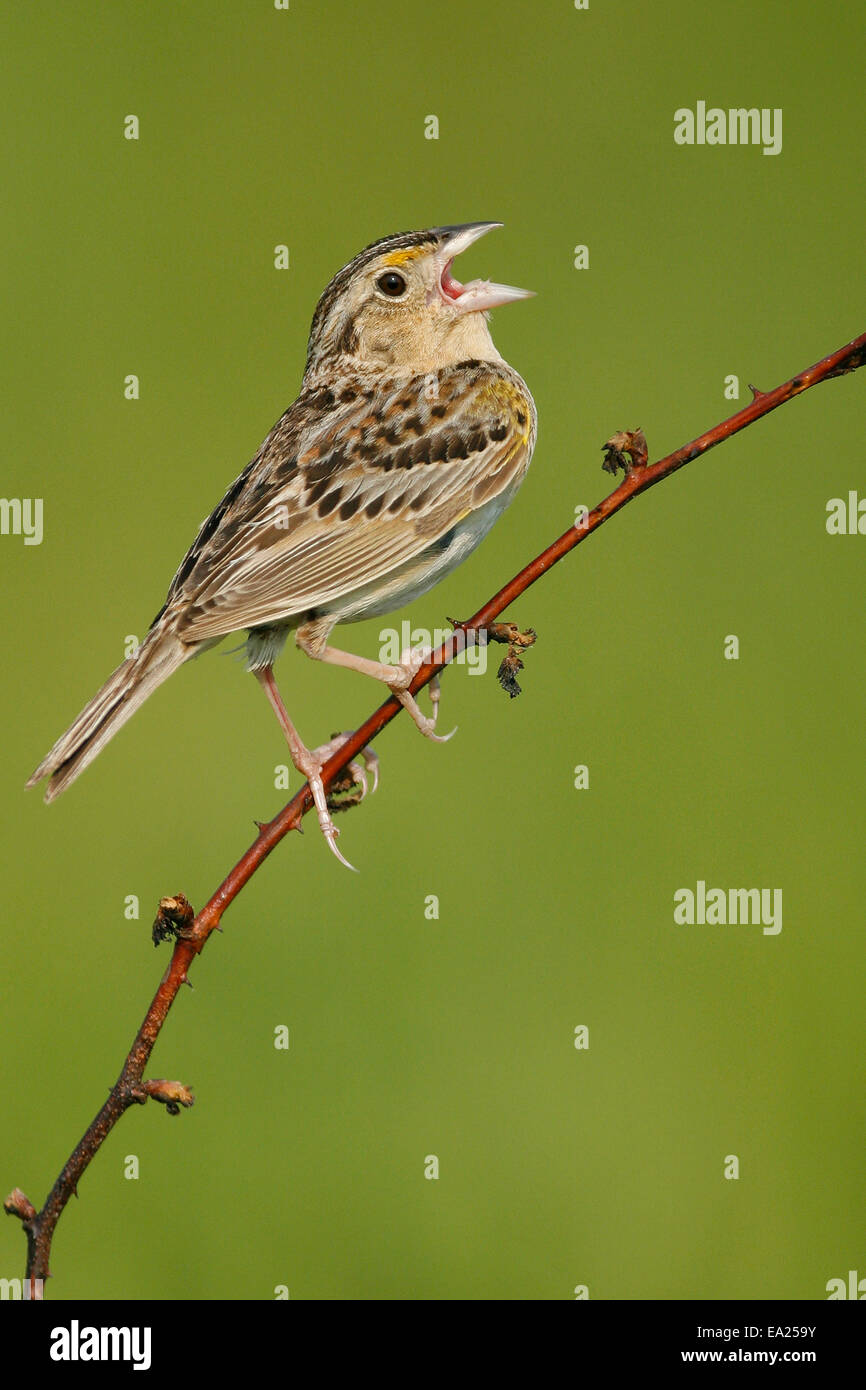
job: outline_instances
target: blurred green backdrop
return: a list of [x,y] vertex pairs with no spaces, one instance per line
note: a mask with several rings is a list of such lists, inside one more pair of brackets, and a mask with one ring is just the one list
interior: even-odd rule
[[[172,1012],[148,1071],[195,1085],[197,1108],[172,1121],[156,1104],[128,1113],[92,1166],[56,1234],[49,1297],[263,1298],[410,1299],[568,1299],[584,1283],[593,1299],[824,1297],[827,1280],[865,1266],[862,1065],[864,538],[827,536],[826,501],[865,486],[862,374],[819,387],[650,492],[544,578],[509,615],[539,630],[518,701],[461,668],[443,678],[443,723],[460,731],[447,747],[427,745],[402,718],[380,738],[381,790],[340,822],[355,876],[338,867],[313,827],[283,843],[229,912]],[[537,289],[538,299],[494,314],[495,342],[533,388],[541,422],[535,461],[521,495],[479,552],[403,618],[430,629],[468,613],[609,488],[598,447],[614,429],[641,425],[657,458],[745,404],[749,380],[767,389],[862,331],[863,11],[803,3],[666,4],[382,3],[114,3],[4,9],[4,496],[44,498],[43,544],[0,536],[4,605],[3,1192],[19,1183],[38,1205],[113,1081],[169,954],[154,955],[148,931],[158,897],[181,889],[200,906],[285,795],[273,783],[286,754],[266,701],[235,659],[212,653],[172,678],[55,807],[22,790],[27,774],[152,618],[196,528],[297,391],[312,308],[331,274],[372,238],[400,229],[488,218],[504,221],[457,269]],[[310,663],[290,646],[277,671],[289,708],[310,743],[357,724],[378,702],[371,682]],[[783,151],[676,146],[673,111],[697,104],[783,109]],[[784,929],[674,925],[673,893],[697,883],[783,889]],[[0,1224],[0,1274],[21,1274],[25,1246],[16,1221]],[[373,656],[387,619],[343,629],[344,645]],[[123,399],[127,374],[140,376],[141,400]],[[740,377],[740,402],[723,399],[728,374]],[[273,268],[278,243],[290,246],[290,270]],[[123,139],[126,115],[139,116],[139,141]],[[739,637],[740,660],[723,659],[726,635]],[[589,766],[589,789],[574,789],[575,765]],[[279,1024],[291,1029],[288,1052],[272,1045]],[[589,269],[573,268],[577,244],[589,246]]]

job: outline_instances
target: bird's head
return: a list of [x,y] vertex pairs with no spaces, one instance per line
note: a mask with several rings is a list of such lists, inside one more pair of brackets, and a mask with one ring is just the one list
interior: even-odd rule
[[533,292],[477,279],[462,285],[450,272],[455,257],[488,231],[503,224],[483,222],[392,235],[373,243],[336,274],[321,296],[312,322],[304,380],[332,372],[340,360],[347,366],[424,373],[465,359],[500,360],[487,326],[488,310],[528,296]]

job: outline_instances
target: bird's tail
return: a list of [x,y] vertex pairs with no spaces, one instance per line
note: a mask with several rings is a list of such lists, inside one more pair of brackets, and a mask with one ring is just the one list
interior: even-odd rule
[[50,778],[45,794],[45,802],[51,802],[74,781],[154,690],[194,653],[197,648],[184,644],[175,634],[158,628],[153,629],[134,656],[127,659],[111,676],[49,752],[25,784],[30,788],[46,777]]

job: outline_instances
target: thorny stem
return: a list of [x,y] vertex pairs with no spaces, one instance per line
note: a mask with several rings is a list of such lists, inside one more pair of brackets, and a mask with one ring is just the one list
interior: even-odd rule
[[[171,1106],[192,1103],[189,1093],[176,1082],[143,1082],[143,1073],[164,1022],[193,961],[219,924],[223,913],[272,851],[301,821],[314,802],[307,783],[272,821],[261,825],[256,838],[190,925],[191,910],[182,895],[161,902],[162,925],[168,920],[177,930],[172,957],[110,1095],[70,1156],[39,1213],[18,1188],[6,1200],[4,1209],[20,1218],[28,1240],[27,1275],[30,1297],[41,1297],[41,1281],[48,1277],[51,1243],[58,1220],[81,1177],[115,1124],[130,1105],[145,1103],[149,1095]],[[505,585],[430,656],[409,687],[412,694],[423,688],[457,653],[461,633],[485,629],[547,571],[634,498],[702,454],[816,384],[857,369],[866,363],[865,333],[766,394],[751,386],[753,400],[743,409],[657,463],[647,464],[640,435],[617,435],[611,443],[619,463],[624,440],[639,440],[623,481],[584,518],[561,535]],[[321,771],[325,788],[398,715],[402,705],[390,697],[343,743]]]

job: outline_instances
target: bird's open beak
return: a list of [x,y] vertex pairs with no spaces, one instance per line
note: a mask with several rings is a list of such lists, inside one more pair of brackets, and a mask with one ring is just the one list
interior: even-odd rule
[[451,267],[456,256],[489,231],[504,224],[496,222],[483,222],[437,228],[441,245],[436,257],[439,291],[444,301],[461,313],[487,310],[535,295],[532,291],[481,280],[473,280],[464,285],[451,276]]

